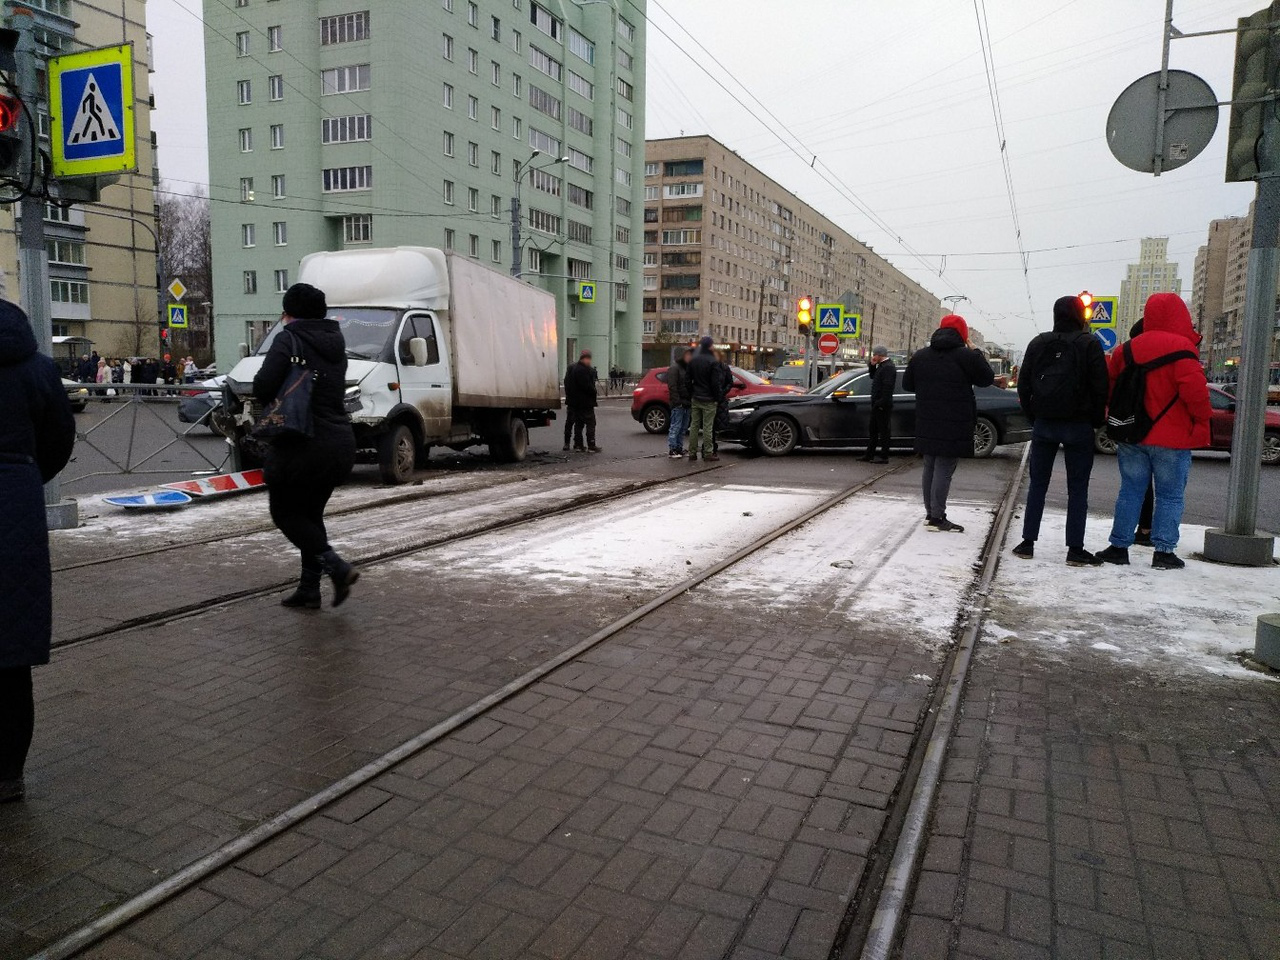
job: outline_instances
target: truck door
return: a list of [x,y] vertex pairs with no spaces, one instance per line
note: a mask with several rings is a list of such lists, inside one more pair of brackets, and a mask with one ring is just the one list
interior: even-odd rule
[[[451,430],[451,402],[452,394],[447,352],[441,349],[441,340],[435,319],[431,314],[411,313],[404,318],[396,341],[396,357],[402,402],[416,408],[421,415],[428,442],[449,437]],[[412,354],[411,343],[416,337],[425,340],[427,349],[424,364],[419,365]]]

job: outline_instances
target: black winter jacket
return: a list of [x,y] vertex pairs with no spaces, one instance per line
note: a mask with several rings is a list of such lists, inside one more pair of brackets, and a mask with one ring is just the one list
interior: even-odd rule
[[13,304],[0,300],[0,442],[0,542],[0,607],[7,621],[0,633],[0,669],[40,665],[49,661],[52,620],[52,588],[43,489],[42,484],[57,475],[69,460],[75,440],[75,422],[58,369],[51,359],[39,354],[27,317]]
[[699,402],[719,403],[721,396],[721,374],[718,368],[719,364],[711,350],[700,347],[694,355],[689,365],[692,399]]
[[718,384],[719,392],[717,398],[717,403],[722,406],[728,402],[729,396],[733,388],[734,380],[732,369],[728,364],[721,361],[718,365],[719,380]]
[[264,405],[275,399],[289,373],[291,357],[295,338],[308,367],[316,374],[312,389],[312,411],[314,426],[314,439],[321,440],[353,438],[351,422],[345,408],[347,358],[344,338],[337,322],[331,319],[317,320],[293,320],[275,335],[253,384],[253,394]]
[[941,328],[932,335],[930,346],[917,351],[910,359],[904,375],[904,390],[916,393],[915,448],[919,453],[947,457],[972,457],[974,453],[974,430],[976,418],[976,400],[972,388],[990,386],[994,381],[994,372],[981,352],[966,347],[958,332],[949,328]]
[[1055,331],[1038,335],[1027,346],[1018,379],[1018,395],[1023,410],[1033,422],[1037,417],[1034,393],[1038,373],[1056,343],[1067,342],[1076,354],[1076,366],[1081,378],[1077,394],[1077,406],[1073,415],[1062,419],[1068,422],[1088,423],[1097,428],[1104,424],[1109,391],[1109,380],[1105,354],[1097,337],[1077,327],[1059,331],[1055,323]]
[[594,368],[578,360],[568,368],[564,381],[566,403],[567,407],[597,407],[596,377]]
[[670,366],[667,372],[667,382],[670,406],[674,408],[689,407],[692,399],[692,391],[690,374],[687,364],[677,361]]
[[893,405],[893,399],[896,388],[897,374],[897,369],[892,360],[886,359],[877,364],[870,365],[871,387],[871,405],[873,409],[891,409]]

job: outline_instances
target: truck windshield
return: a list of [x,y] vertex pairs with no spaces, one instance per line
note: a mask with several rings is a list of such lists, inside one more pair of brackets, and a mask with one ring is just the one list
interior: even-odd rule
[[[344,336],[348,356],[363,359],[377,359],[384,354],[388,340],[394,332],[401,311],[384,308],[357,308],[335,307],[330,310],[329,318],[338,322]],[[257,349],[257,355],[265,355],[283,325],[277,321]]]

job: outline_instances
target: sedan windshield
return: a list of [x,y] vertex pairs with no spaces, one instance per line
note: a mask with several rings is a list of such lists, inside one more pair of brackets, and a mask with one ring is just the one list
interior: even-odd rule
[[[329,318],[338,321],[344,337],[348,357],[360,359],[377,359],[384,353],[387,342],[394,332],[400,312],[394,309],[380,308],[336,308],[329,313]],[[264,355],[282,327],[282,323],[276,322],[255,353]]]
[[746,383],[752,385],[763,385],[768,382],[759,376],[743,369],[736,367],[732,367],[732,372]]

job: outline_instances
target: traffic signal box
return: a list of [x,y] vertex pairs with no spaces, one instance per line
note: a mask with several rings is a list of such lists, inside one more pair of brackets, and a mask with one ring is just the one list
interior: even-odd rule
[[1256,180],[1259,174],[1258,151],[1264,131],[1265,111],[1275,107],[1273,90],[1276,85],[1277,64],[1272,51],[1273,24],[1280,13],[1280,4],[1274,4],[1250,16],[1239,19],[1227,150],[1226,183]]
[[799,328],[802,333],[807,335],[812,329],[813,317],[813,302],[811,298],[806,296],[799,299],[797,303],[797,321]]

